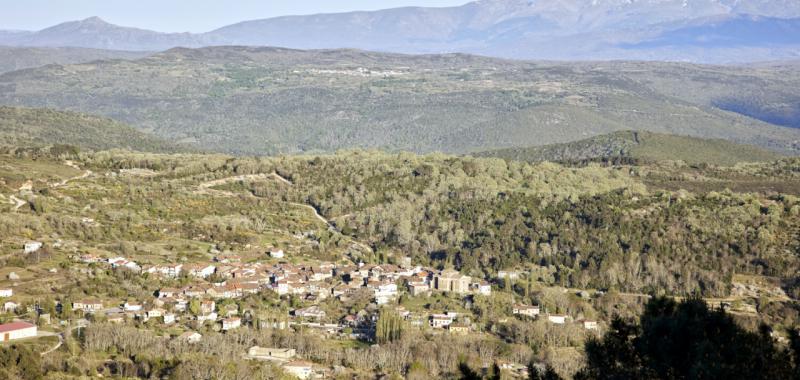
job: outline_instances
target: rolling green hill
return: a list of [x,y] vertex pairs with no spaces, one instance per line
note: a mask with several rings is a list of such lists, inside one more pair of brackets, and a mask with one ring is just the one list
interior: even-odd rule
[[636,130],[708,138],[719,138],[785,152],[800,152],[800,129],[781,127],[732,111],[737,111],[769,120],[779,114],[789,126],[794,96],[800,96],[800,67],[724,67],[666,63],[614,62],[553,63],[513,61],[458,54],[413,56],[348,50],[303,51],[273,48],[216,47],[199,49],[175,49],[134,61],[105,61],[18,71],[0,75],[0,104],[56,108],[106,116],[172,141],[195,143],[205,149],[238,154],[263,154],[335,151],[344,148],[374,148],[420,152],[466,153],[491,149],[564,143],[624,130]]
[[72,112],[55,111],[48,109],[19,108],[1,106],[0,111],[0,145],[11,146],[46,146],[56,144],[63,144],[76,146],[83,149],[96,150],[104,150],[118,148],[140,151],[155,152],[172,152],[186,149],[152,136],[110,119]]
[[531,162],[554,161],[578,161],[598,159],[628,158],[647,161],[680,160],[691,164],[698,163],[706,163],[720,165],[732,165],[742,162],[752,162],[776,160],[782,157],[780,154],[753,146],[733,143],[718,139],[706,139],[637,131],[623,131],[574,142],[527,148],[512,148],[473,153],[478,157],[492,157]]

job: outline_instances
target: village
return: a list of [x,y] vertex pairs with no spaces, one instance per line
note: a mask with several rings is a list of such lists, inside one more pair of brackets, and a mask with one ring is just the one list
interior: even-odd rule
[[[178,287],[161,286],[147,299],[128,299],[118,302],[97,297],[58,302],[59,311],[66,306],[83,318],[78,322],[84,325],[95,321],[115,324],[132,323],[179,327],[185,332],[173,337],[191,343],[201,342],[205,331],[223,333],[241,328],[310,329],[328,337],[355,340],[374,345],[376,328],[381,312],[394,312],[409,326],[433,333],[466,335],[480,332],[481,327],[474,323],[469,309],[451,310],[431,310],[406,307],[398,300],[422,300],[440,295],[469,304],[477,297],[489,297],[499,282],[517,279],[520,273],[512,270],[501,271],[494,280],[476,279],[452,269],[434,269],[411,264],[410,258],[404,258],[400,264],[364,264],[345,265],[328,262],[290,263],[283,249],[273,248],[265,251],[262,259],[244,261],[239,255],[218,253],[210,262],[143,265],[123,256],[105,257],[89,254],[75,255],[72,259],[76,264],[139,276],[151,283],[173,283],[181,278],[186,285]],[[279,364],[288,373],[302,379],[311,378],[325,371],[298,357],[293,349],[253,347],[245,355],[250,359],[271,361]],[[514,303],[511,314],[517,318],[534,320],[540,317],[552,325],[576,324],[586,330],[599,330],[598,322],[593,320],[575,320],[567,314],[548,313],[537,304]],[[50,325],[52,316],[34,307],[35,320],[17,319],[10,323],[0,325],[0,340],[7,341],[30,339],[37,336],[37,327]],[[282,298],[291,297],[297,306],[281,312],[261,313],[239,305],[236,301],[254,295]],[[12,288],[0,289],[4,312],[24,315],[28,310],[20,310]],[[323,302],[332,301],[342,304],[360,304],[362,308],[343,315],[326,312]],[[29,242],[23,246],[24,254],[33,254],[44,245],[39,242]],[[504,363],[507,369],[522,374],[526,366],[518,363]],[[366,303],[353,303],[357,299],[366,299]]]

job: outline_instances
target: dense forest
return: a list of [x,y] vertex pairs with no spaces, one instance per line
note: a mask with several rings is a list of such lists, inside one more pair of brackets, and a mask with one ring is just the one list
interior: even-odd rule
[[697,164],[734,165],[738,163],[777,160],[782,155],[756,147],[732,143],[724,140],[704,139],[654,133],[643,131],[622,131],[588,139],[567,143],[524,148],[512,148],[472,153],[478,157],[494,157],[527,162],[541,162],[545,161],[578,163],[590,161],[627,162],[645,161],[654,162],[669,160]]
[[[733,274],[754,274],[790,278],[797,271],[800,204],[796,194],[743,194],[722,190],[697,193],[661,190],[657,185],[646,186],[648,177],[658,178],[669,169],[654,167],[604,167],[596,165],[571,169],[549,163],[530,165],[504,161],[434,156],[392,155],[358,152],[342,155],[263,162],[295,182],[288,195],[311,203],[345,232],[371,242],[374,247],[401,250],[428,264],[453,265],[467,273],[491,274],[501,269],[531,266],[550,268],[559,284],[573,287],[676,294],[726,295]],[[757,173],[751,175],[766,180],[778,178],[796,184],[799,168],[797,160],[787,160],[776,166],[784,169],[767,177]],[[271,196],[281,190],[264,183],[250,186],[256,195]],[[260,170],[243,160],[230,168],[237,172]],[[741,173],[753,172],[760,164],[738,168]]]
[[99,117],[83,114],[45,109],[10,107],[0,106],[0,144],[9,147],[21,146],[34,147],[46,147],[54,144],[69,145],[90,150],[124,149],[149,152],[176,152],[187,149],[175,144],[169,143],[161,139],[139,131],[131,127],[107,118]]

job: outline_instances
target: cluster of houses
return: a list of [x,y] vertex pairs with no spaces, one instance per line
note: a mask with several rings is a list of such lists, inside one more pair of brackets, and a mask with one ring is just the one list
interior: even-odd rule
[[[337,297],[365,288],[373,292],[374,300],[379,305],[388,303],[398,297],[398,282],[405,281],[412,296],[428,295],[433,291],[487,295],[491,295],[491,284],[481,280],[476,281],[453,270],[435,271],[418,266],[376,265],[338,266],[331,263],[323,262],[312,265],[298,265],[283,263],[270,266],[263,263],[242,263],[231,257],[216,257],[214,263],[202,264],[174,264],[141,266],[133,261],[123,257],[101,258],[91,255],[82,255],[79,260],[85,263],[106,263],[116,269],[128,269],[139,273],[174,278],[184,275],[205,280],[214,275],[220,282],[196,285],[182,291],[186,296],[195,297],[205,294],[211,298],[235,298],[268,289],[280,295],[292,294],[306,296],[310,299],[323,299],[330,296]],[[280,250],[270,250],[270,256],[282,258],[285,254]],[[336,281],[326,281],[332,278]]]
[[[369,294],[377,305],[385,305],[399,298],[398,284],[406,285],[411,296],[427,296],[434,292],[444,292],[464,295],[471,294],[487,296],[491,294],[491,286],[487,281],[475,280],[454,270],[437,271],[419,266],[385,264],[340,266],[327,262],[319,262],[312,265],[297,265],[284,262],[272,265],[259,262],[242,263],[240,257],[218,255],[212,263],[187,264],[141,265],[124,257],[103,258],[85,254],[77,259],[84,263],[106,264],[113,268],[167,278],[188,277],[200,280],[181,288],[161,288],[155,299],[146,306],[131,301],[119,307],[106,310],[108,320],[112,322],[122,321],[126,317],[147,321],[154,318],[166,324],[174,323],[186,312],[192,299],[202,299],[200,312],[188,317],[202,323],[209,321],[220,323],[223,332],[241,327],[241,320],[236,314],[236,310],[217,310],[213,300],[239,298],[269,289],[279,295],[295,295],[312,302],[332,297],[344,300],[359,292]],[[468,324],[454,321],[454,317],[450,315],[445,318],[430,315],[427,322],[434,328],[445,328],[452,332],[465,331]],[[318,305],[293,310],[289,315],[302,320],[324,320],[327,315]],[[73,302],[73,309],[93,314],[103,310],[102,302],[92,299]],[[344,327],[362,328],[375,322],[364,316],[349,316],[334,328],[340,330]],[[273,249],[268,252],[269,257],[280,259],[285,257],[283,250]],[[425,324],[423,318],[404,313],[404,317],[419,325]],[[449,318],[449,324],[439,322]]]
[[[123,312],[134,313],[134,317],[147,321],[158,317],[166,324],[173,323],[179,318],[165,309],[179,313],[186,312],[190,299],[199,298],[203,300],[200,314],[190,316],[200,322],[212,321],[220,323],[223,332],[241,327],[241,320],[233,310],[216,310],[213,299],[231,299],[270,290],[280,295],[296,295],[312,302],[331,297],[343,300],[358,292],[368,292],[376,304],[383,305],[396,300],[399,295],[398,284],[404,284],[412,297],[429,296],[435,291],[464,295],[491,295],[491,284],[483,280],[477,280],[453,270],[438,271],[418,266],[385,264],[340,266],[327,262],[321,262],[310,265],[298,265],[283,262],[271,265],[259,262],[243,263],[237,256],[216,256],[213,263],[193,264],[174,264],[141,266],[123,257],[100,259],[90,256],[82,256],[81,261],[89,263],[106,262],[114,268],[122,268],[169,278],[184,276],[214,281],[196,282],[181,289],[165,288],[159,290],[156,300],[147,308],[137,305],[124,305]],[[398,311],[411,325],[422,326],[427,325],[435,329],[444,329],[452,333],[468,333],[471,325],[467,317],[459,319],[455,313],[433,314],[425,316],[415,315],[398,306]],[[345,327],[361,329],[374,325],[374,315],[348,315],[337,325],[330,326],[316,323],[317,327],[340,331]],[[325,311],[317,305],[292,310],[290,316],[305,321],[323,321],[327,316]],[[512,314],[534,318],[545,317],[538,306],[515,304]],[[566,315],[545,313],[547,321],[560,325],[571,322],[572,318]],[[89,312],[98,311],[103,305],[79,303],[72,308]],[[498,278],[514,280],[520,274],[514,271],[500,271]],[[268,252],[269,257],[280,259],[285,257],[283,250],[273,249]],[[580,320],[585,329],[597,330],[597,321]]]

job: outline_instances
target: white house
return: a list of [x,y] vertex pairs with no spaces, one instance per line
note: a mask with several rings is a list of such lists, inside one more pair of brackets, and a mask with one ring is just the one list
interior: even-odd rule
[[134,261],[128,260],[122,257],[112,258],[108,259],[108,263],[111,265],[112,269],[122,268],[137,272],[141,271],[141,267],[136,263]]
[[498,278],[503,279],[515,280],[519,278],[519,272],[511,270],[502,270],[498,271]]
[[23,339],[37,336],[37,326],[33,324],[25,322],[14,322],[0,325],[0,341],[5,342],[13,340]]
[[176,322],[176,315],[173,313],[166,313],[162,315],[163,321],[163,323],[166,324],[171,324]]
[[19,306],[20,305],[16,303],[11,301],[9,301],[5,303],[4,302],[3,309],[6,313],[7,311],[7,313],[16,311],[16,310]]
[[143,268],[143,272],[153,274],[159,274],[163,276],[168,277],[175,278],[179,276],[183,268],[183,264],[168,264],[170,265],[155,266],[151,266]]
[[179,312],[184,312],[186,311],[188,307],[188,303],[189,302],[184,299],[180,298],[176,300],[173,306],[173,310]]
[[396,284],[392,282],[385,282],[383,283],[377,284],[373,287],[375,299],[377,304],[380,305],[386,304],[392,300],[397,298],[398,293],[398,289]]
[[163,317],[164,313],[165,315],[165,310],[158,308],[153,308],[151,309],[146,311],[145,314],[145,321],[146,321],[152,318],[158,318]]
[[11,288],[2,288],[4,289],[0,289],[0,297],[6,298],[4,297],[9,297],[13,296],[13,289]]
[[309,362],[303,361],[292,361],[283,365],[284,371],[302,380],[309,379],[312,375],[313,368],[313,364]]
[[449,315],[445,314],[433,314],[430,318],[430,323],[431,327],[436,328],[444,328],[448,326],[453,323],[453,317]]
[[222,324],[222,329],[223,331],[227,331],[235,329],[241,327],[241,319],[237,317],[230,317],[232,318],[223,319]]
[[527,305],[519,304],[515,304],[512,309],[512,313],[516,315],[522,315],[530,317],[534,317],[540,314],[540,307],[536,305],[531,306]]
[[215,273],[216,267],[213,265],[196,264],[198,265],[188,265],[183,269],[187,271],[189,276],[204,278],[208,278]]
[[103,306],[102,302],[96,300],[88,299],[85,300],[73,302],[72,306],[73,310],[80,310],[86,313],[91,313],[102,310]]
[[475,293],[480,295],[487,296],[491,295],[491,284],[485,281],[479,281],[472,284],[472,289]]
[[270,257],[274,258],[281,259],[285,257],[285,254],[283,250],[279,249],[271,249],[269,253]]
[[588,330],[598,330],[598,322],[593,320],[584,320],[582,321],[581,321],[584,328]]
[[142,305],[138,303],[136,303],[126,302],[123,306],[124,311],[131,312],[137,312],[142,310]]
[[291,289],[288,283],[288,282],[280,280],[272,284],[272,290],[275,292],[279,295],[284,295],[289,293]]
[[24,254],[28,254],[36,252],[43,247],[43,243],[34,241],[32,242],[28,242],[24,244]]
[[557,315],[553,314],[555,315],[548,315],[548,321],[554,324],[565,324],[567,319],[567,315]]

